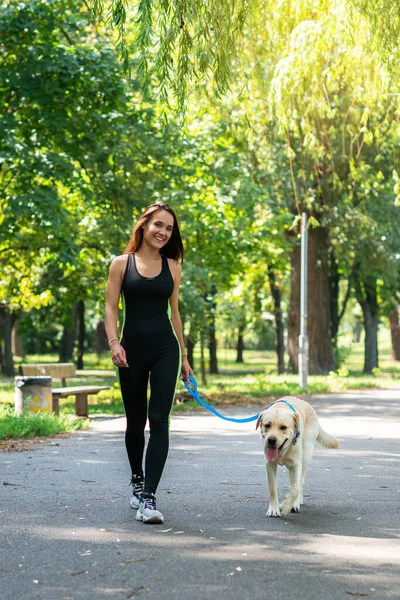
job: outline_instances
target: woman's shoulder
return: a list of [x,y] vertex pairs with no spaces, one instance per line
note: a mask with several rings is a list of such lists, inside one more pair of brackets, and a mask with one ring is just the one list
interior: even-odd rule
[[182,272],[182,268],[180,263],[172,258],[167,258],[169,266],[170,269],[174,279],[175,280],[177,276],[180,276]]
[[121,269],[126,266],[129,255],[128,254],[124,254],[119,256],[114,257],[111,263],[111,268],[117,270]]

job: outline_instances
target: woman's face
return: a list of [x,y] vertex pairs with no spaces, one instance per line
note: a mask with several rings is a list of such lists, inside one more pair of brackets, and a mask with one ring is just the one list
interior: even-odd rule
[[159,210],[152,216],[147,224],[143,228],[143,233],[144,241],[152,247],[154,248],[161,249],[168,242],[171,237],[174,225],[174,217],[167,211],[163,210]]

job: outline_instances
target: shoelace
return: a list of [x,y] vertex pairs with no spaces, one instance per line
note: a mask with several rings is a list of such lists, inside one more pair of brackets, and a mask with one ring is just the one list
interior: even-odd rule
[[142,499],[147,507],[153,510],[156,510],[156,501],[155,496],[151,495],[151,496],[142,497]]
[[144,487],[144,483],[143,478],[137,478],[132,476],[131,479],[130,483],[132,486],[133,490],[133,494],[136,496],[140,496],[143,492]]

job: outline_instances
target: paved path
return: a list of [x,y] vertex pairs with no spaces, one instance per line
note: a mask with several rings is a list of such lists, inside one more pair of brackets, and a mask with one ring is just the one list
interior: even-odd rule
[[[135,521],[128,503],[128,469],[123,442],[123,418],[112,418],[97,422],[97,428],[30,452],[0,454],[1,479],[0,494],[0,587],[2,599],[70,599],[137,598],[164,600],[299,599],[400,598],[400,453],[399,442],[400,392],[394,390],[312,397],[323,426],[341,439],[338,452],[318,448],[311,464],[302,512],[280,519],[266,518],[267,498],[264,463],[258,434],[252,425],[234,425],[203,413],[173,416],[170,455],[158,493],[158,505],[167,518],[163,525],[151,526]],[[230,409],[225,412],[246,417],[258,409]],[[280,469],[280,492],[287,486],[287,471]]]

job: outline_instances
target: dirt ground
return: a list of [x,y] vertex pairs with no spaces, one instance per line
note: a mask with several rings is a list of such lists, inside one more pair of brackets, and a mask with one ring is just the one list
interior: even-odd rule
[[0,452],[18,452],[34,450],[45,445],[53,444],[57,446],[57,440],[66,438],[70,436],[70,433],[61,433],[50,436],[43,436],[30,438],[16,439],[0,440]]

